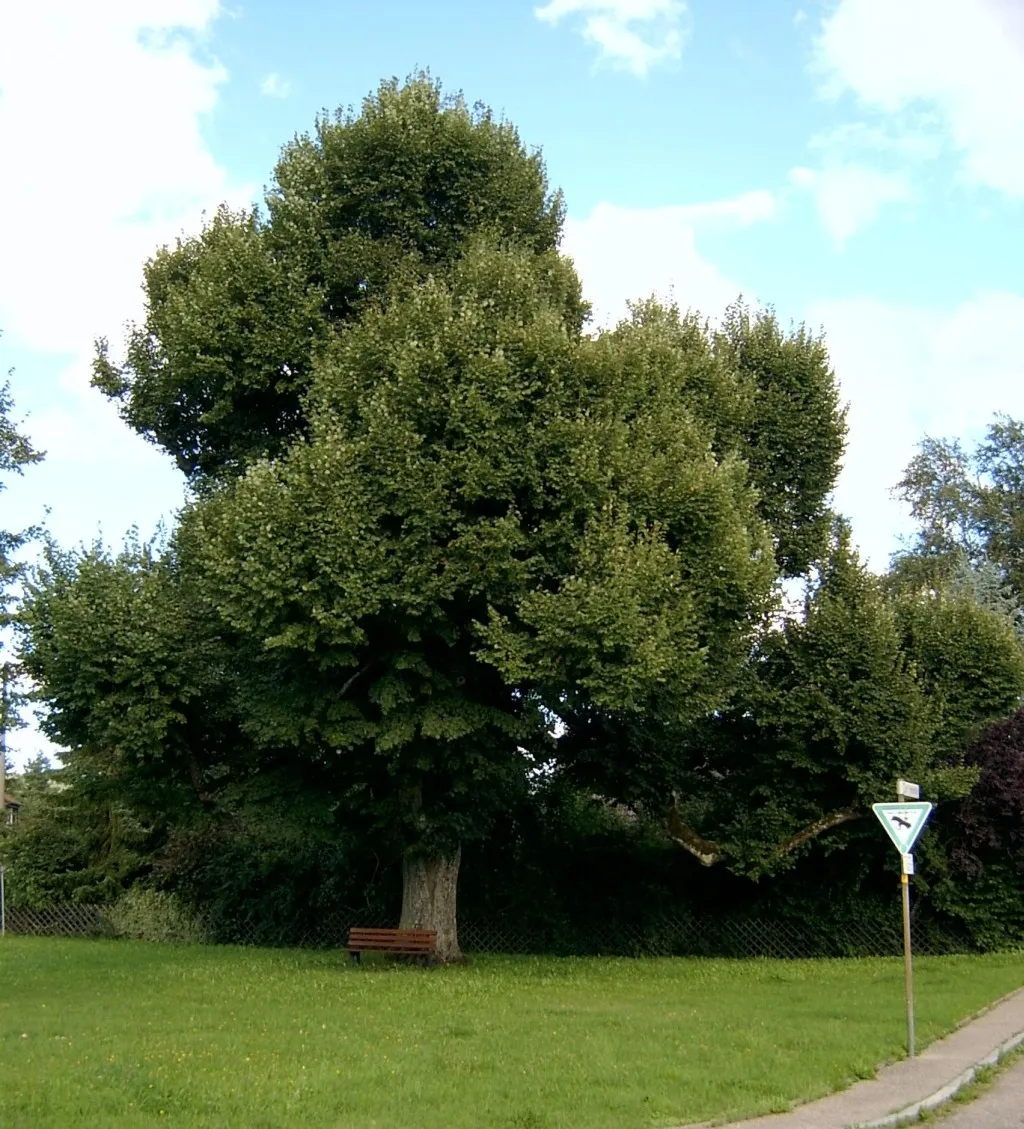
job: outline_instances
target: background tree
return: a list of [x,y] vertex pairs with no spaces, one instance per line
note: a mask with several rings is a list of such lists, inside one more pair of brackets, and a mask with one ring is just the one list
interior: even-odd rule
[[143,822],[132,808],[102,787],[96,788],[78,764],[54,769],[43,756],[35,757],[11,780],[22,806],[18,821],[0,832],[0,859],[5,871],[7,904],[30,908],[73,903],[107,903],[123,892],[137,877],[148,874],[154,839],[153,827]]
[[[0,797],[0,823],[5,817],[5,807],[7,760],[7,733],[22,726],[20,708],[24,703],[24,695],[19,685],[20,667],[8,657],[9,644],[8,631],[10,626],[15,586],[24,574],[25,565],[17,560],[17,554],[38,532],[38,527],[17,531],[0,528]],[[0,474],[11,473],[22,474],[24,467],[39,461],[44,456],[33,449],[28,439],[18,430],[18,426],[12,418],[13,402],[8,382],[0,388]],[[0,493],[6,488],[6,483],[0,480]]]
[[[962,596],[912,593],[895,598],[860,564],[850,547],[848,531],[841,522],[835,528],[831,550],[809,590],[802,615],[788,617],[759,641],[747,683],[730,709],[708,719],[690,738],[690,755],[669,826],[673,838],[708,866],[718,861],[747,873],[771,873],[791,864],[803,848],[819,836],[860,819],[875,801],[890,795],[897,775],[919,781],[928,797],[940,803],[967,795],[978,775],[964,760],[965,749],[983,725],[1014,710],[1024,686],[1024,657],[1007,619]],[[848,841],[831,835],[833,847]]]
[[42,732],[67,751],[66,761],[92,781],[91,787],[149,817],[186,818],[188,812],[210,802],[214,783],[229,773],[244,771],[243,741],[235,701],[238,663],[244,659],[183,569],[175,552],[132,539],[114,556],[98,544],[87,550],[68,553],[47,542],[41,562],[26,583],[26,597],[19,618],[22,660],[26,672],[40,687]]
[[[928,639],[929,632],[912,629],[921,649],[920,661],[942,679],[947,648],[956,656],[964,641],[963,625],[988,611],[1014,632],[1019,648],[1024,640],[1024,617],[1021,612],[1024,555],[1024,425],[1006,415],[996,415],[982,441],[969,448],[956,440],[925,438],[897,488],[919,526],[916,535],[894,561],[887,583],[917,613],[937,599],[947,607],[945,638]],[[929,897],[940,910],[962,925],[982,944],[1004,944],[1020,936],[1019,890],[1020,874],[1019,842],[1021,758],[1020,711],[1007,710],[970,743],[964,762],[979,774],[972,791],[940,813],[927,844]],[[991,682],[998,665],[984,643],[968,650],[960,686],[946,673],[941,693],[954,705],[964,689]],[[950,613],[955,606],[958,626]]]
[[1024,931],[1024,906],[1019,895],[1024,874],[1024,709],[987,727],[970,746],[964,760],[978,772],[978,781],[970,794],[944,812],[937,843],[929,855],[930,897],[939,910],[964,923],[979,944],[993,947],[1016,944]]
[[[895,489],[908,504],[919,529],[906,550],[895,557],[894,570],[897,576],[926,583],[946,584],[966,568],[976,571],[994,567],[1010,598],[1020,599],[1024,583],[1024,424],[1005,415],[997,415],[986,431],[985,439],[969,451],[957,440],[926,438]],[[986,580],[982,586],[991,591],[1001,587]]]
[[[44,454],[33,449],[29,440],[18,430],[18,426],[12,418],[13,404],[9,383],[5,383],[0,389],[0,474],[22,474],[25,467],[41,460]],[[24,566],[16,560],[15,555],[38,531],[37,526],[23,531],[0,530],[0,612],[3,616],[3,627],[10,623],[10,603],[12,596],[11,585],[24,574]],[[6,484],[0,479],[0,491],[6,488]]]

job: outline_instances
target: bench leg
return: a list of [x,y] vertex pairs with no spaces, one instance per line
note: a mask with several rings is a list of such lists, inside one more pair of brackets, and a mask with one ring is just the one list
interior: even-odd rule
[[358,964],[361,964],[361,951],[351,951],[350,949],[349,954],[350,961],[353,961]]

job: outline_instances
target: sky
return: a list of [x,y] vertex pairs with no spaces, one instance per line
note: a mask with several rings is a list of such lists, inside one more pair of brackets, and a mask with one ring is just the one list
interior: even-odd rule
[[[738,297],[775,308],[781,321],[823,331],[849,416],[849,443],[835,497],[867,562],[880,571],[910,528],[906,509],[890,492],[925,434],[976,440],[997,411],[1024,417],[1024,0],[502,0],[221,2],[209,0],[37,0],[0,6],[0,370],[9,370],[17,417],[46,458],[0,494],[0,529],[43,520],[60,544],[119,543],[132,525],[146,538],[184,501],[184,481],[166,456],[131,432],[89,380],[94,341],[106,336],[116,358],[126,324],[143,314],[142,264],[158,247],[200,229],[205,211],[259,202],[283,143],[312,128],[318,112],[358,104],[384,79],[426,68],[449,89],[486,104],[516,124],[525,143],[542,149],[551,182],[565,192],[568,212],[563,249],[574,259],[600,324],[614,324],[629,300],[655,294],[713,318]],[[32,728],[11,736],[17,759],[44,745]]]

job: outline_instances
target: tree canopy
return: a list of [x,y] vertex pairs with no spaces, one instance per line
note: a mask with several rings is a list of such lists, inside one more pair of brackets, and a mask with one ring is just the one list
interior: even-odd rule
[[716,354],[744,379],[732,402],[740,410],[723,433],[747,463],[751,481],[759,493],[759,513],[773,532],[778,566],[786,577],[802,576],[827,552],[832,518],[829,502],[838,474],[846,436],[846,410],[841,405],[824,338],[810,333],[802,326],[784,334],[771,310],[752,312],[740,301],[728,308],[715,339]]
[[[550,191],[540,155],[526,151],[515,128],[481,106],[470,109],[460,96],[444,97],[439,83],[422,74],[403,85],[388,80],[364,101],[360,115],[351,110],[320,117],[311,134],[299,136],[284,147],[262,209],[236,213],[222,207],[200,234],[158,251],[145,267],[146,318],[128,333],[124,364],[111,362],[106,342],[99,342],[93,383],[118,401],[128,425],[167,450],[194,484],[240,472],[257,456],[279,453],[304,423],[303,399],[316,357],[336,329],[382,298],[395,278],[423,278],[443,271],[459,257],[469,236],[485,231],[542,255],[558,246],[564,210],[561,195]],[[581,322],[585,311],[578,294],[568,294],[571,319]]]

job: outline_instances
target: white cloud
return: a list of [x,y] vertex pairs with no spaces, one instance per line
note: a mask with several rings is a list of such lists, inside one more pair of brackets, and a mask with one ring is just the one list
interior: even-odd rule
[[595,323],[600,326],[612,325],[627,314],[627,301],[655,295],[676,301],[682,309],[693,308],[708,316],[715,316],[737,297],[742,287],[723,276],[715,266],[701,257],[696,247],[696,231],[713,227],[745,227],[771,218],[775,212],[775,199],[768,191],[753,191],[731,199],[699,204],[646,209],[630,209],[600,202],[586,218],[567,217],[562,250],[573,258],[584,285],[585,296],[594,304]]
[[[88,386],[93,339],[108,334],[115,345],[122,339],[124,323],[142,313],[142,265],[158,246],[198,227],[202,213],[225,199],[236,206],[252,199],[251,188],[232,185],[202,138],[203,118],[214,109],[227,72],[204,52],[206,34],[221,11],[219,0],[109,0],[89,5],[77,0],[35,0],[30,4],[0,4],[0,146],[6,173],[0,180],[0,326],[20,357],[18,379],[33,369],[50,374],[17,399],[20,411],[33,404],[25,429],[48,456],[5,495],[10,527],[41,519],[44,503],[52,505],[49,528],[64,545],[91,539],[99,526],[115,544],[133,520],[144,526],[180,504],[184,485],[169,460],[119,422],[112,406]],[[17,738],[27,752],[40,740],[32,729]]]
[[961,154],[967,180],[1015,196],[1024,196],[1024,5],[1018,0],[841,0],[824,21],[815,45],[813,66],[830,97],[852,92],[867,108],[891,115],[922,104],[937,112],[952,143]]
[[849,239],[872,223],[886,204],[909,201],[912,197],[909,179],[904,172],[884,172],[862,166],[848,165],[827,167],[817,170],[801,167],[791,169],[790,180],[794,185],[812,193],[821,223],[837,248],[841,250]]
[[1024,417],[1024,387],[1020,380],[1019,356],[1024,355],[1024,294],[987,293],[949,310],[890,305],[869,297],[815,304],[807,313],[808,325],[823,326],[844,399],[850,402],[848,452],[837,492],[837,507],[852,518],[855,539],[876,569],[883,569],[897,546],[896,531],[910,532],[906,507],[889,495],[924,435],[978,437],[997,411]]
[[942,141],[938,133],[938,122],[934,114],[906,113],[886,118],[875,124],[864,121],[850,121],[814,134],[808,144],[810,149],[824,154],[830,160],[847,160],[854,154],[875,159],[882,157],[904,161],[932,160],[941,155]]
[[281,78],[276,72],[272,72],[265,77],[260,86],[261,93],[267,96],[284,99],[290,95],[291,91],[291,82]]
[[36,442],[62,463],[153,462],[147,445],[117,421],[112,409],[88,386],[93,339],[108,335],[116,349],[126,322],[142,313],[142,265],[158,246],[199,225],[203,209],[211,210],[224,198],[237,205],[250,200],[251,190],[234,187],[205,144],[201,130],[203,117],[213,109],[226,73],[216,61],[201,58],[201,40],[220,11],[218,0],[113,0],[87,7],[74,0],[39,0],[33,5],[0,7],[0,147],[18,174],[0,178],[0,226],[5,266],[0,275],[0,325],[22,349],[67,358],[59,383],[59,400],[35,411],[28,428]]
[[99,5],[83,5],[76,0],[41,0],[29,5],[5,5],[0,11],[0,148],[17,174],[0,178],[0,222],[3,226],[4,269],[0,278],[0,323],[21,344],[49,352],[78,353],[99,333],[119,337],[123,321],[140,311],[141,265],[159,243],[171,240],[184,226],[194,227],[201,210],[232,194],[225,171],[216,163],[201,134],[202,117],[213,109],[226,74],[217,62],[199,58],[195,41],[219,13],[218,0],[111,0]]
[[642,76],[658,65],[677,61],[681,56],[683,43],[688,30],[685,24],[688,9],[685,0],[550,0],[546,5],[534,9],[537,18],[554,26],[567,16],[581,16],[583,39],[599,48],[601,58],[614,67]]

